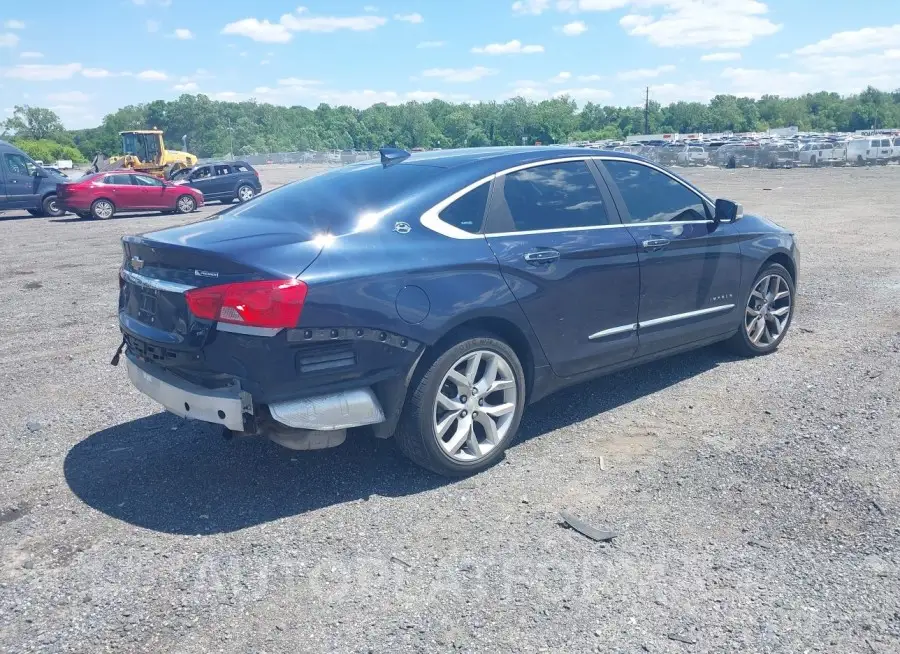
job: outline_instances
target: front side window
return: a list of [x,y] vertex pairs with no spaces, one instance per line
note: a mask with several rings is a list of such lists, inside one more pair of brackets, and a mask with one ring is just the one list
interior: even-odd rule
[[126,174],[107,175],[103,184],[114,185],[132,185],[131,176],[132,175]]
[[605,165],[621,194],[630,215],[628,223],[638,223],[704,221],[709,219],[706,204],[698,194],[675,179],[650,167],[636,163],[617,161],[604,161]]
[[478,233],[482,226],[490,187],[490,183],[484,183],[465,194],[446,207],[439,215],[440,219],[444,222],[471,233]]
[[584,160],[538,166],[507,174],[505,178],[503,196],[516,231],[529,231],[551,229],[587,227],[610,224],[602,196],[591,171]]
[[137,186],[141,186],[160,187],[165,186],[163,182],[155,178],[147,176],[139,175],[135,175],[131,177]]
[[16,153],[7,153],[4,155],[7,168],[12,175],[32,176],[36,169],[36,165],[24,156]]
[[211,176],[210,168],[208,166],[204,166],[194,171],[191,176],[191,179],[195,180],[207,178]]

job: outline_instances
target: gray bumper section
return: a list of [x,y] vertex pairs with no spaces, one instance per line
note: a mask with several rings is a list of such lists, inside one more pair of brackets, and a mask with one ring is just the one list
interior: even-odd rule
[[[191,383],[155,366],[151,373],[130,357],[126,357],[129,378],[135,387],[176,415],[222,425],[236,432],[244,431],[244,413],[253,413],[252,402],[246,393],[242,393],[238,383],[219,389],[211,389]],[[333,431],[383,422],[386,418],[378,399],[369,387],[276,403],[269,406],[269,411],[273,419],[291,428],[320,431]]]

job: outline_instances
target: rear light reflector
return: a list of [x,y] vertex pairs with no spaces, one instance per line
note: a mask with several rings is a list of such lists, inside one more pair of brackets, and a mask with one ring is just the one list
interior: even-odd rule
[[292,328],[297,326],[307,293],[307,286],[304,282],[293,279],[287,280],[283,279],[235,283],[192,289],[185,293],[187,304],[193,314],[198,318],[248,326],[274,328]]

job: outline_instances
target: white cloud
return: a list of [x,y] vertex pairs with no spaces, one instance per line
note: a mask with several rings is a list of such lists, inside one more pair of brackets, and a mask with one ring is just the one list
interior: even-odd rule
[[199,87],[196,82],[187,82],[173,85],[173,90],[185,92],[197,91]]
[[305,87],[321,85],[322,81],[311,79],[302,79],[294,77],[279,79],[277,82],[279,86],[296,87]]
[[518,0],[512,4],[512,10],[514,14],[539,15],[548,9],[550,5],[550,0]]
[[145,24],[148,33],[154,33],[158,32],[160,25],[159,21],[153,20],[147,20]]
[[341,17],[327,16],[306,16],[305,8],[299,8],[297,13],[301,15],[286,14],[281,17],[280,22],[284,27],[292,31],[305,32],[332,32],[344,29],[354,31],[368,31],[378,28],[386,23],[386,19],[382,17],[369,15]]
[[[571,13],[597,11],[607,11],[624,7],[631,3],[633,0],[557,0],[557,8],[561,11],[566,11]],[[653,0],[642,0],[644,5],[654,4]]]
[[419,49],[443,47],[447,43],[444,41],[425,41],[418,43],[416,47]]
[[562,83],[572,78],[572,72],[562,71],[555,76],[549,81],[552,83]]
[[19,42],[19,38],[16,34],[10,33],[0,33],[0,47],[16,47]]
[[738,52],[720,52],[703,55],[699,59],[704,62],[719,62],[740,60],[742,55]]
[[541,53],[545,51],[543,45],[524,45],[518,40],[512,40],[505,43],[494,43],[481,47],[472,47],[471,53],[494,55],[521,54],[526,54]]
[[146,70],[137,74],[136,77],[141,80],[150,81],[164,81],[168,79],[168,75],[164,72],[153,70]]
[[436,68],[428,69],[422,72],[422,77],[435,78],[440,79],[446,82],[455,83],[473,82],[498,73],[498,70],[476,65],[475,67],[464,69],[442,68]]
[[582,34],[588,30],[587,25],[582,21],[576,21],[565,24],[560,30],[567,36],[577,36]]
[[663,65],[653,68],[646,68],[624,71],[617,74],[618,79],[623,80],[627,80],[650,79],[658,77],[662,74],[674,71],[676,67],[673,65],[669,64],[667,65]]
[[759,0],[645,0],[631,3],[638,8],[654,5],[661,6],[662,14],[627,14],[619,22],[629,35],[646,37],[652,44],[662,47],[703,47],[707,48],[748,46],[755,38],[772,35],[783,27],[774,23],[764,16],[768,11],[767,5]]
[[282,24],[274,24],[265,19],[261,21],[255,18],[246,18],[226,25],[221,32],[223,34],[244,36],[258,42],[277,43],[284,43],[288,42],[292,39],[292,35],[288,29]]
[[4,28],[12,30],[21,30],[25,29],[25,23],[20,20],[11,19],[4,22]]
[[20,58],[25,58],[34,59],[43,58],[43,53],[34,51],[25,51],[20,53]]
[[70,91],[66,92],[60,92],[48,94],[46,98],[52,102],[59,103],[82,104],[88,102],[92,96],[80,91]]
[[260,65],[263,66],[268,65],[271,63],[270,60],[266,59],[260,61]]
[[377,7],[373,5],[367,5],[363,7],[364,12],[373,13],[378,11],[378,7]]
[[535,101],[566,96],[580,103],[603,101],[610,99],[614,95],[609,91],[604,89],[589,87],[566,88],[552,91],[542,84],[525,80],[518,82],[507,97],[521,97]]
[[35,64],[22,64],[5,69],[2,76],[10,78],[32,81],[53,81],[65,79],[69,79],[82,69],[81,63],[72,63],[70,64],[55,65]]
[[240,98],[244,95],[233,91],[220,91],[212,94],[212,98],[216,100],[227,101],[234,101]]
[[394,17],[395,20],[416,24],[423,23],[424,19],[421,14],[417,13],[411,13],[409,14],[395,14]]
[[594,81],[598,81],[604,79],[604,76],[597,74],[591,74],[587,75],[582,75],[578,76],[578,80],[587,82]]
[[194,36],[190,30],[186,28],[175,28],[173,35],[174,37],[180,40],[189,40],[194,38]]
[[81,74],[85,77],[90,78],[104,78],[116,75],[115,74],[105,69],[95,68],[85,68],[81,70]]
[[842,54],[895,47],[900,43],[900,24],[891,26],[863,28],[859,30],[839,32],[816,43],[794,50],[797,55]]

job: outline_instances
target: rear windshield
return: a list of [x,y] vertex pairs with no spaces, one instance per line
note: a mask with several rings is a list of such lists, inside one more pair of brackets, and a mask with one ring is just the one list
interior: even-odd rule
[[406,198],[418,188],[442,172],[441,168],[419,165],[395,165],[385,168],[379,163],[366,163],[348,166],[292,183],[258,197],[254,201],[229,212],[229,216],[276,221],[287,221],[301,227],[302,231],[312,236],[325,233],[340,235],[356,230],[363,215],[384,211]]

